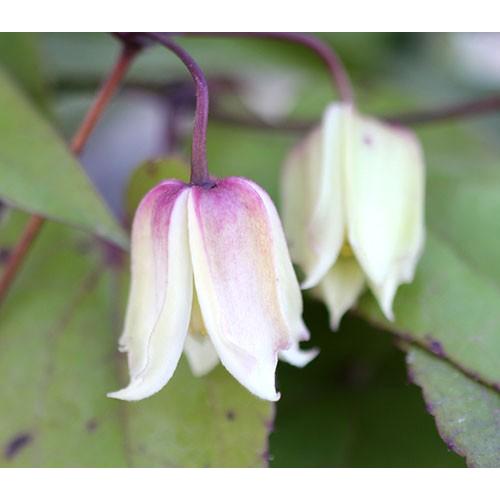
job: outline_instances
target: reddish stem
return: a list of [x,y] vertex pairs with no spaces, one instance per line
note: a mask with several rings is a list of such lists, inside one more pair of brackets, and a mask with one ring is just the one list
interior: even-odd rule
[[[82,123],[72,139],[70,148],[73,153],[77,155],[81,152],[96,124],[119,85],[131,63],[138,51],[138,47],[125,45],[116,63],[107,79],[103,84],[95,99],[94,103],[88,111]],[[5,265],[4,271],[0,279],[0,305],[5,297],[28,252],[41,229],[45,220],[42,216],[36,214],[31,216],[22,233],[20,238],[11,253]]]
[[134,58],[139,50],[138,46],[124,45],[121,53],[116,63],[108,77],[97,94],[94,102],[84,118],[78,130],[75,134],[71,142],[71,150],[76,155],[80,154],[96,124],[125,75]]
[[161,33],[145,33],[143,34],[156,41],[174,53],[184,64],[190,73],[196,88],[196,106],[193,130],[191,164],[191,183],[205,186],[213,184],[209,175],[206,149],[209,105],[209,97],[208,84],[205,75],[200,67],[188,52],[170,38],[167,34]]
[[[384,116],[378,116],[379,119],[393,124],[417,127],[456,119],[468,119],[487,114],[496,113],[500,112],[500,95],[495,95],[489,97],[446,107],[404,113],[396,115]],[[212,120],[219,121],[226,124],[259,129],[266,129],[279,132],[302,133],[307,131],[318,125],[318,120],[303,121],[293,120],[287,120],[276,123],[268,123],[256,116],[248,113],[244,115],[229,114],[216,108],[211,115]]]
[[189,32],[171,33],[173,35],[193,36],[202,37],[206,36],[211,37],[215,36],[220,37],[266,38],[286,41],[298,44],[306,47],[316,53],[327,67],[332,78],[334,84],[338,90],[340,100],[347,102],[353,102],[353,92],[350,80],[341,60],[330,46],[315,36],[303,33],[291,32]]
[[497,95],[456,105],[448,106],[440,108],[412,112],[386,117],[385,120],[394,123],[408,125],[422,125],[439,121],[445,121],[457,118],[468,118],[476,115],[500,111],[500,96]]
[[1,303],[14,279],[14,278],[34,240],[42,227],[45,220],[43,217],[36,215],[32,215],[25,227],[18,242],[10,254],[3,274],[0,281],[0,303]]

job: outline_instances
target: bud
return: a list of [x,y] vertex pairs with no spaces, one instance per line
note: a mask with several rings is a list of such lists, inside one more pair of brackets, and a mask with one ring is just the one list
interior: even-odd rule
[[265,192],[251,181],[241,178],[233,177],[217,181],[213,187],[189,185],[173,180],[163,182],[148,193],[142,201],[135,215],[132,231],[132,280],[124,331],[120,341],[121,350],[127,352],[131,380],[129,386],[108,396],[128,400],[138,400],[156,393],[170,380],[184,349],[194,373],[199,376],[207,373],[220,361],[239,382],[257,396],[274,401],[280,397],[275,388],[275,371],[279,354],[294,364],[302,366],[317,354],[313,351],[299,351],[299,341],[308,339],[309,334],[302,320],[302,300],[300,290],[290,259],[280,221],[273,203]]
[[371,289],[386,317],[393,321],[392,302],[399,284],[411,282],[424,245],[424,211],[425,167],[419,142],[413,132],[398,126],[393,126],[360,114],[352,105],[333,103],[326,109],[321,126],[310,133],[290,154],[285,164],[282,182],[283,221],[293,259],[305,272],[304,288],[314,288],[313,293],[324,300],[329,309],[332,328],[336,329],[344,313],[355,304],[367,284]]

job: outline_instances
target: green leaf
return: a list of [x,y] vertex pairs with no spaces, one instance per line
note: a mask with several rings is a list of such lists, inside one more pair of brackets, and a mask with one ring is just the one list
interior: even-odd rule
[[22,87],[25,92],[32,97],[35,103],[39,105],[42,109],[46,109],[46,94],[44,81],[42,73],[41,63],[39,49],[39,35],[35,33],[28,33],[4,32],[0,34],[0,65],[6,69]]
[[391,335],[378,331],[358,318],[346,317],[339,332],[330,332],[326,309],[317,302],[305,301],[305,319],[312,332],[312,344],[321,347],[320,356],[302,370],[280,363],[278,378],[282,398],[277,404],[277,413],[274,430],[270,440],[271,466],[276,467],[452,467],[463,466],[463,460],[449,451],[439,438],[432,419],[427,413],[417,388],[409,384],[403,355],[396,349]]
[[35,111],[4,73],[0,72],[0,198],[20,209],[31,212],[87,230],[123,246],[127,244],[126,236],[101,199],[77,162],[62,141],[43,118]]
[[[106,398],[106,392],[123,387],[127,381],[125,357],[117,352],[117,335],[121,326],[127,286],[126,273],[120,272],[122,255],[84,234],[49,222],[31,252],[27,262],[2,308],[0,319],[0,397],[4,411],[0,424],[0,466],[28,467],[213,466],[261,466],[265,464],[269,421],[272,417],[272,406],[254,397],[242,387],[220,366],[214,372],[203,378],[194,378],[183,359],[169,385],[149,400],[133,403]],[[0,236],[7,235],[7,243],[22,221],[17,214],[11,214]]]
[[407,359],[414,381],[422,388],[429,412],[434,415],[441,436],[451,449],[467,458],[468,465],[478,467],[500,467],[500,394],[471,379],[444,361],[418,348],[409,348]]
[[283,135],[269,132],[265,130],[250,130],[235,126],[227,126],[214,124],[210,126],[209,136],[208,155],[210,171],[215,175],[221,177],[234,175],[248,177],[262,186],[270,195],[276,203],[279,196],[279,183],[281,167],[288,150],[296,140],[295,136],[288,134]]
[[[458,127],[443,127],[437,131],[424,137],[429,168],[427,207],[427,226],[428,232],[425,253],[419,264],[415,280],[411,285],[400,287],[395,300],[395,323],[386,322],[372,297],[367,295],[358,306],[363,315],[387,329],[398,333],[440,356],[451,361],[465,372],[492,385],[500,383],[500,337],[497,332],[500,321],[500,272],[498,268],[498,232],[500,228],[497,215],[500,210],[500,170],[498,166],[498,152],[486,141]],[[452,148],[453,144],[460,144],[460,149]]]

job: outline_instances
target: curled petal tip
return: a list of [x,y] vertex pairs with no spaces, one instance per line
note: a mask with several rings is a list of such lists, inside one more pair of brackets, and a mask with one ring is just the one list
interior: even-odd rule
[[280,351],[280,358],[290,364],[297,367],[302,368],[309,364],[312,360],[316,358],[320,351],[318,348],[314,348],[305,350],[301,350],[298,345],[295,345],[290,348],[286,350]]
[[395,321],[395,318],[393,310],[393,301],[394,293],[391,298],[386,301],[381,301],[380,304],[381,309],[386,318],[390,321],[393,322]]
[[108,393],[106,397],[127,401],[138,401],[146,398],[154,394],[160,390],[162,386],[157,388],[154,390],[147,390],[141,382],[142,381],[132,381],[129,386],[123,389],[116,391]]
[[321,276],[315,276],[313,275],[308,277],[300,284],[300,288],[303,290],[307,290],[312,288],[316,286],[319,282],[321,280]]
[[330,311],[330,320],[329,325],[331,330],[334,332],[338,331],[343,315],[336,315],[334,311]]

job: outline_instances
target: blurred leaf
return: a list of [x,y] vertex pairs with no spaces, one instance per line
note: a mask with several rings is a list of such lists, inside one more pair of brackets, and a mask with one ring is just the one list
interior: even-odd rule
[[[0,421],[0,466],[60,467],[181,466],[264,466],[269,421],[272,417],[272,406],[252,396],[221,367],[206,377],[194,378],[183,359],[174,377],[165,389],[146,401],[131,403],[108,399],[105,394],[126,384],[124,356],[117,353],[117,335],[123,313],[122,300],[126,294],[126,274],[119,271],[122,257],[117,249],[106,246],[84,234],[49,222],[29,255],[28,260],[2,308],[0,320],[0,375],[4,382],[0,389],[3,411]],[[19,226],[20,218],[16,214],[8,219],[0,237],[16,232],[9,225]]]
[[455,249],[445,240],[430,232],[427,239],[426,251],[419,266],[415,281],[409,286],[402,287],[398,293],[395,303],[396,322],[392,324],[383,318],[373,297],[366,295],[359,308],[363,315],[373,320],[382,327],[399,333],[438,355],[451,360],[469,373],[491,383],[500,382],[500,367],[498,361],[500,350],[500,338],[498,334],[500,291],[491,279],[474,271]]
[[298,369],[280,362],[278,378],[282,398],[278,403],[274,430],[270,439],[271,466],[276,467],[450,467],[463,466],[463,460],[448,450],[440,440],[432,419],[426,412],[417,388],[408,382],[403,355],[396,349],[390,335],[376,330],[359,319],[349,316],[345,318],[340,332],[330,332],[325,308],[316,302],[306,301],[305,319],[313,335],[312,344],[321,347],[320,355],[304,369]]
[[208,149],[209,169],[215,175],[221,177],[236,175],[247,177],[262,185],[276,202],[279,196],[279,182],[281,166],[288,149],[293,144],[296,137],[289,134],[271,133],[265,130],[250,130],[236,126],[215,125],[210,125]]
[[179,158],[175,157],[168,158],[147,162],[137,168],[131,176],[128,189],[126,195],[126,206],[128,210],[129,217],[131,218],[143,196],[150,190],[162,181],[168,179],[178,179],[189,183],[189,165]]
[[101,199],[77,162],[57,135],[45,121],[30,105],[5,74],[0,73],[0,197],[15,207],[85,229],[124,246],[127,241],[126,236]]
[[468,465],[478,467],[500,467],[500,394],[471,379],[447,363],[416,347],[409,349],[407,361],[415,382],[422,387],[428,410],[435,417],[440,434],[449,447],[461,455],[466,456]]
[[39,35],[34,33],[26,33],[4,32],[0,34],[0,65],[12,75],[14,79],[18,82],[26,93],[32,97],[35,103],[43,109],[46,109],[46,98],[45,85],[42,72],[39,49]]
[[[209,76],[216,74],[247,76],[260,72],[290,71],[296,75],[313,72],[327,79],[328,74],[315,54],[296,44],[273,40],[226,37],[186,37],[177,37],[178,42],[189,51]],[[98,80],[103,76],[118,53],[119,42],[108,34],[96,33],[45,33],[42,39],[47,59],[48,71],[54,81],[72,82],[80,86],[82,82]],[[131,70],[128,80],[135,82],[163,83],[172,78],[188,78],[187,71],[174,55],[161,46],[155,46],[146,50]]]

